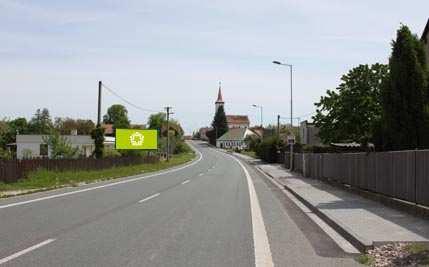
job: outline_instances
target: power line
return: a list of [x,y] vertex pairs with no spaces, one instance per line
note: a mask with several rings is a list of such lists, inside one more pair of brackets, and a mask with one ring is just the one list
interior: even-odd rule
[[109,91],[109,92],[123,101],[133,107],[144,112],[162,112],[159,110],[154,110],[141,107],[131,102],[124,97],[115,92],[115,91],[107,86],[103,83],[102,82],[102,86]]

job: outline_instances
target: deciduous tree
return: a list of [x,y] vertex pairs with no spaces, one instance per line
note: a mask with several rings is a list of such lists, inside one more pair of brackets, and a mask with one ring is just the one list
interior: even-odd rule
[[62,136],[57,132],[53,130],[52,134],[43,137],[43,141],[47,144],[50,151],[50,157],[54,159],[59,159],[63,158],[66,159],[75,158],[78,156],[78,152],[79,152],[77,147],[72,147],[72,146],[69,140]]
[[107,114],[103,116],[103,122],[106,123],[113,124],[114,129],[127,128],[131,127],[130,126],[130,121],[128,118],[128,112],[126,108],[122,105],[116,104],[108,108]]
[[28,124],[29,132],[31,134],[49,134],[53,128],[53,124],[49,113],[49,110],[45,108],[41,109],[37,109],[36,113],[34,115],[31,119]]
[[380,95],[383,82],[386,78],[388,73],[388,66],[378,63],[371,66],[365,65],[360,65],[352,69],[345,75],[341,79],[341,84],[334,90],[328,90],[326,96],[321,97],[320,101],[314,104],[317,106],[316,114],[313,118],[316,125],[319,129],[319,136],[323,142],[328,144],[332,142],[358,142],[365,144],[373,138],[376,126],[380,123],[381,113]]

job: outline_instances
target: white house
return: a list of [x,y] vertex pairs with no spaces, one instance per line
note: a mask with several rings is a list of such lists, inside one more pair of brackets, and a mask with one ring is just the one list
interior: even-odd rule
[[216,146],[220,148],[231,149],[243,149],[247,148],[247,146],[245,142],[245,139],[249,136],[254,136],[257,134],[247,128],[233,128],[228,130],[225,134],[218,138],[216,142]]
[[[16,137],[17,159],[29,158],[50,157],[51,152],[47,144],[43,140],[46,135],[17,135]],[[95,148],[93,139],[88,135],[63,135],[62,137],[66,138],[72,147],[78,147],[79,153],[83,156],[87,157],[91,156]]]
[[[30,158],[41,158],[45,157],[49,158],[51,155],[51,151],[48,146],[43,140],[46,135],[16,135],[16,155],[17,159]],[[88,135],[62,135],[62,137],[66,138],[72,147],[77,147],[80,155],[84,157],[90,157],[95,149],[94,140]],[[105,137],[105,147],[114,148],[115,144],[115,137]]]
[[308,145],[318,146],[322,144],[321,140],[318,136],[319,130],[313,123],[309,123],[308,121],[302,121],[300,125],[300,130],[301,144]]

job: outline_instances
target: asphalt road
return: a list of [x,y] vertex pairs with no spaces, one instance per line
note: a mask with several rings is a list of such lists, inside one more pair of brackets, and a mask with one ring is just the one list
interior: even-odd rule
[[139,176],[73,188],[69,188],[0,200],[0,265],[9,266],[271,266],[352,266],[358,265],[350,255],[345,254],[327,235],[278,189],[252,167],[227,154],[213,149],[202,143],[193,143],[202,155],[190,165],[155,174]]

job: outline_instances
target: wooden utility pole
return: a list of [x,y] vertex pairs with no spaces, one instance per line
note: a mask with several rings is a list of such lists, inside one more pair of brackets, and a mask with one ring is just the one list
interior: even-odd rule
[[97,122],[97,126],[100,126],[101,124],[101,105],[102,89],[102,81],[99,81],[98,84],[98,111]]
[[173,108],[168,106],[166,108],[165,106],[166,112],[167,128],[167,147],[166,160],[169,161],[170,155],[169,157],[170,151],[170,144],[169,127],[169,118],[170,114],[174,114],[173,113],[169,111]]

